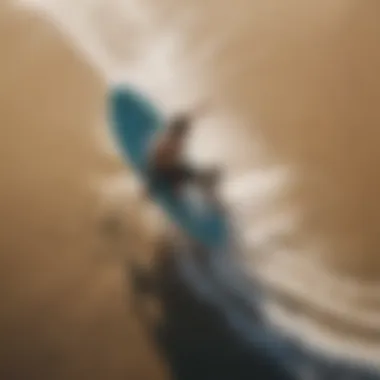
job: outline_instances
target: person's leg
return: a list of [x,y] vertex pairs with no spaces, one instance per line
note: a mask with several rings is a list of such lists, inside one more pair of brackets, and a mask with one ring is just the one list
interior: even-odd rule
[[199,169],[185,162],[179,162],[165,169],[151,168],[151,171],[149,183],[149,188],[154,189],[163,185],[171,187],[176,192],[181,191],[183,187],[190,184],[199,185],[206,192],[208,197],[214,199],[216,195],[215,193],[215,189],[220,179],[221,173],[218,168]]
[[183,163],[179,163],[167,169],[162,171],[159,174],[160,180],[165,182],[176,191],[182,189],[183,187],[196,180],[198,176],[198,171],[189,165]]
[[167,177],[166,178],[167,182],[171,184],[175,190],[181,190],[185,186],[191,184],[199,186],[206,194],[207,198],[210,198],[210,200],[215,201],[216,199],[216,188],[219,182],[221,175],[220,169],[214,167],[205,169],[198,169],[190,165],[185,163],[181,163],[172,168],[170,172],[166,173]]

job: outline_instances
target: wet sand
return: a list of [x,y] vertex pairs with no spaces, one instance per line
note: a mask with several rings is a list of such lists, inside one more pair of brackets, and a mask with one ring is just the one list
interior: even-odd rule
[[104,113],[105,86],[98,74],[85,62],[53,28],[32,13],[16,12],[3,1],[0,7],[0,146],[0,290],[1,309],[0,316],[0,379],[60,379],[64,380],[103,379],[163,379],[165,371],[129,306],[129,294],[123,266],[125,256],[133,247],[127,231],[135,233],[132,227],[125,228],[129,221],[128,210],[118,210],[115,223],[121,231],[111,231],[105,227],[115,210],[103,204],[97,188],[91,185],[109,176],[122,174],[125,169],[117,159],[107,155],[97,143],[95,130],[105,126],[97,124]]

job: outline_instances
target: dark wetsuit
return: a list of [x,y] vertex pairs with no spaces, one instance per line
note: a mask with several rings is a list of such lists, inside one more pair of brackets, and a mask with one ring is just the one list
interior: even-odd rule
[[179,190],[182,186],[205,178],[204,175],[206,172],[198,170],[181,158],[184,148],[184,143],[187,133],[188,127],[191,121],[187,115],[179,115],[170,122],[167,134],[163,135],[163,140],[157,142],[157,144],[152,150],[149,165],[149,175],[150,189],[153,190],[158,187],[167,186],[171,187],[175,191]]
[[150,185],[154,187],[162,185],[168,185],[176,189],[185,184],[196,179],[199,173],[190,165],[181,159],[183,148],[183,138],[185,137],[181,136],[178,141],[177,138],[172,136],[164,136],[164,139],[169,139],[166,141],[158,142],[156,146],[153,149],[149,164],[150,178]]
[[169,185],[175,189],[177,189],[183,185],[194,180],[197,175],[196,171],[189,165],[187,165],[184,163],[179,163],[169,167],[164,168],[160,168],[153,165],[150,166],[150,180],[151,186]]

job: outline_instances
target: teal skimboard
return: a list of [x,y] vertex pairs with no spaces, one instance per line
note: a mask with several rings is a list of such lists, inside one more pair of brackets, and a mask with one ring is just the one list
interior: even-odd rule
[[[145,183],[149,183],[148,166],[149,149],[152,141],[165,125],[164,118],[150,102],[134,91],[127,87],[116,87],[111,89],[109,97],[109,114],[113,131],[119,147],[125,158],[132,166]],[[199,210],[191,197],[185,195],[181,196],[176,195],[169,186],[162,185],[151,189],[151,196],[166,212],[177,225],[189,236],[212,249],[225,244],[227,236],[227,222],[223,213],[215,207],[210,207],[207,212]]]

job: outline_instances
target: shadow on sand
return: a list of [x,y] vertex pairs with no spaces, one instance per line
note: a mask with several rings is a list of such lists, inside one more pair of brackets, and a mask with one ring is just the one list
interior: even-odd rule
[[[131,268],[134,297],[138,310],[143,297],[151,296],[159,301],[163,314],[159,321],[153,320],[142,313],[142,318],[170,366],[175,379],[184,380],[242,380],[246,379],[275,380],[282,380],[293,379],[289,370],[275,359],[272,354],[259,345],[255,346],[247,342],[231,328],[222,310],[195,292],[182,275],[178,265],[178,252],[172,244],[166,242],[161,248],[154,266],[148,270],[142,269],[135,266]],[[205,266],[205,262],[197,250],[199,267]],[[252,319],[258,321],[259,316],[252,314]],[[250,312],[247,308],[243,312]]]

